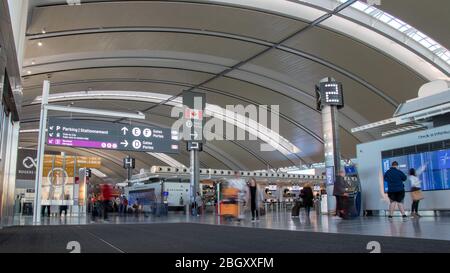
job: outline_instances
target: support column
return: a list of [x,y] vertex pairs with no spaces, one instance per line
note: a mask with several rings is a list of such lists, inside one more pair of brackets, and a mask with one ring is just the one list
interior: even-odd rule
[[317,108],[322,114],[322,123],[324,146],[324,152],[326,172],[327,207],[328,213],[336,211],[336,203],[333,194],[335,179],[340,170],[339,128],[338,119],[338,109],[344,107],[344,100],[342,84],[336,81],[334,78],[326,77],[320,81],[319,85],[316,85],[316,90]]
[[190,181],[191,203],[192,207],[194,205],[197,191],[199,191],[199,151],[194,149],[193,148],[190,152],[190,168],[191,174]]
[[48,98],[50,87],[50,82],[46,80],[43,84],[43,90],[41,104],[41,108],[39,130],[38,144],[37,159],[36,176],[35,183],[35,200],[33,218],[33,223],[38,225],[41,221],[41,199],[42,181],[44,161],[45,142],[45,138],[47,123],[47,111],[46,107],[48,103]]
[[340,169],[340,161],[339,138],[339,128],[337,120],[338,111],[336,106],[331,106],[327,105],[322,108],[322,117],[323,135],[324,143],[325,165],[326,169],[327,185],[326,189],[327,193],[327,202],[328,212],[332,212],[335,211],[336,207],[335,199],[333,195],[334,185],[335,176],[339,173]]

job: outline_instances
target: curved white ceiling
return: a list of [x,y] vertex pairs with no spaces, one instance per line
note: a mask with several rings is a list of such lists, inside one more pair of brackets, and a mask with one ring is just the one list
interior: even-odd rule
[[[413,70],[427,78],[430,81],[438,79],[449,79],[450,71],[450,64],[442,61],[434,62],[429,58],[425,58],[414,52],[409,48],[407,43],[400,43],[398,39],[394,40],[387,32],[383,35],[361,24],[362,18],[358,24],[338,15],[333,16],[324,21],[321,25],[350,36],[354,39],[359,40],[382,51],[403,63]],[[297,18],[302,20],[311,21],[327,13],[326,12],[310,6],[304,5],[305,2],[314,3],[318,3],[313,1],[297,1],[297,2],[281,0],[266,0],[262,1],[256,0],[216,0],[212,1],[199,1],[202,2],[215,2],[228,5],[232,5],[273,12]],[[361,18],[361,14],[357,14],[360,10],[353,8],[353,10],[345,9],[346,15],[352,18]],[[332,0],[328,0],[328,7],[336,7],[343,3],[349,2],[354,0],[339,0],[339,2]],[[323,7],[325,1],[320,1]],[[444,72],[437,68],[438,65]]]

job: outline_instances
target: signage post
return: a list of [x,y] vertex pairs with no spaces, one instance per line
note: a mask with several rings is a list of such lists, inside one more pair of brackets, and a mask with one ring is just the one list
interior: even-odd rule
[[127,156],[127,157],[123,159],[123,166],[127,171],[127,181],[131,181],[132,173],[132,171],[135,167],[135,159],[130,156]]
[[191,201],[191,205],[194,206],[197,192],[199,192],[199,181],[200,177],[199,168],[199,153],[202,149],[203,143],[203,129],[205,121],[204,116],[204,111],[206,104],[206,98],[204,93],[188,91],[183,92],[184,121],[183,132],[184,138],[187,142],[187,150],[190,151],[190,169],[191,175],[190,179]]
[[335,211],[336,207],[335,199],[333,195],[335,177],[338,175],[341,168],[340,163],[339,135],[338,110],[344,106],[342,84],[337,82],[332,78],[327,77],[321,80],[318,86],[316,86],[317,109],[322,112],[322,122],[324,145],[324,150],[326,173],[327,208],[329,212]]

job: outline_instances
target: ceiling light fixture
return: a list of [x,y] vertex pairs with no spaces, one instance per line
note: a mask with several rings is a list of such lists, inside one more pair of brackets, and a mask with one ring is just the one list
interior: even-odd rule
[[93,174],[98,177],[101,178],[106,178],[107,176],[106,174],[97,169],[93,168],[91,168],[91,170],[92,174]]
[[38,46],[40,47],[44,44],[42,42],[38,42]]

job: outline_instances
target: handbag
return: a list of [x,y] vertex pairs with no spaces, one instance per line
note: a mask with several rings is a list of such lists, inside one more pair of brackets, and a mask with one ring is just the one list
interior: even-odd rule
[[416,190],[411,192],[411,196],[413,201],[418,201],[424,199],[423,195],[421,190]]

